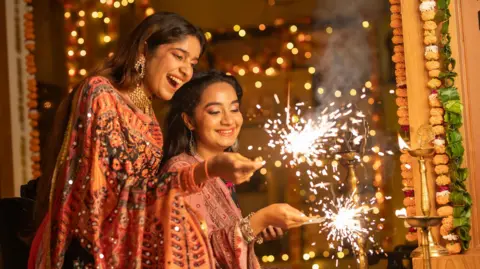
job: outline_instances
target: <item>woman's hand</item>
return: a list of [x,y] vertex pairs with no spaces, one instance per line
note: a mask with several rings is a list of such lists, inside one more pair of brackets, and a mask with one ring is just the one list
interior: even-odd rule
[[253,161],[237,153],[230,153],[226,152],[215,156],[208,161],[208,172],[211,177],[219,177],[225,180],[233,182],[235,184],[240,184],[246,181],[249,181],[254,172],[263,166],[263,162],[259,161]]
[[284,233],[282,229],[277,227],[269,226],[263,230],[261,234],[261,235],[265,241],[270,241],[280,239],[283,237]]
[[267,206],[256,212],[250,219],[250,224],[253,231],[255,235],[259,234],[262,231],[269,226],[277,227],[283,230],[287,230],[292,228],[299,227],[310,219],[300,211],[285,203],[278,203]]

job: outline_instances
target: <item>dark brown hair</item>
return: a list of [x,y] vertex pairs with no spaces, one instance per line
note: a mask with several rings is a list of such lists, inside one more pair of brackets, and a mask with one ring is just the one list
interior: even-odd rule
[[195,26],[178,14],[167,12],[159,12],[148,17],[144,20],[134,29],[126,40],[118,48],[115,54],[106,60],[102,66],[92,74],[107,77],[113,85],[120,89],[130,89],[134,87],[137,75],[134,66],[137,59],[139,50],[145,48],[145,56],[148,62],[148,57],[153,54],[158,47],[163,44],[168,44],[180,41],[188,36],[196,37],[199,41],[201,46],[201,51],[200,56],[203,54],[206,41],[204,34],[201,29]]
[[160,12],[152,15],[143,20],[118,47],[115,53],[104,61],[103,65],[78,84],[70,94],[62,101],[57,110],[53,129],[50,135],[49,147],[50,149],[48,156],[42,156],[43,175],[41,176],[37,185],[37,198],[35,212],[35,221],[38,227],[48,210],[50,189],[57,158],[60,151],[71,111],[73,97],[76,91],[82,87],[88,80],[91,76],[103,76],[109,79],[112,84],[119,90],[133,88],[137,77],[134,67],[139,51],[144,47],[146,60],[161,45],[180,41],[188,36],[196,37],[199,41],[201,46],[201,54],[203,54],[206,41],[204,34],[201,29],[195,26],[178,14],[167,12]]
[[[198,105],[201,99],[202,95],[206,88],[215,83],[222,82],[230,84],[235,90],[239,102],[241,102],[243,94],[243,89],[235,77],[226,74],[215,70],[205,72],[196,73],[193,78],[182,86],[174,95],[170,101],[171,107],[166,117],[164,130],[166,131],[163,149],[164,151],[164,155],[162,162],[164,163],[173,157],[184,152],[191,154],[189,147],[189,140],[195,138],[191,138],[191,133],[185,124],[181,116],[182,113],[186,113],[189,117],[193,118],[195,109]],[[226,151],[233,151],[229,147]]]

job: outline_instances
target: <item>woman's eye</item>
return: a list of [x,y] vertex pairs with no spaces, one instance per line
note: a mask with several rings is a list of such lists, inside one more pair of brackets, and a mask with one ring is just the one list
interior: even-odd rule
[[219,114],[221,112],[217,111],[208,111],[208,114],[215,115],[215,114]]
[[234,112],[239,112],[240,111],[239,108],[235,108],[230,111]]
[[173,54],[178,60],[183,60],[183,57],[181,55]]

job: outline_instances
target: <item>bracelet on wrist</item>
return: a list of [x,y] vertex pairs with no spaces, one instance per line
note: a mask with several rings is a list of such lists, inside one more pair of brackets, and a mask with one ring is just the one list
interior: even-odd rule
[[264,239],[260,236],[255,236],[251,227],[250,220],[253,215],[254,215],[254,211],[244,218],[241,219],[239,224],[240,230],[242,234],[244,239],[246,240],[248,244],[254,241],[258,244],[262,244]]

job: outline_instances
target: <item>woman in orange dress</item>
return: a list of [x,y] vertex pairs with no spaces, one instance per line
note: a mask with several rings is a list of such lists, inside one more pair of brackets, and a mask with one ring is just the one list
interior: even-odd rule
[[[198,74],[177,91],[171,101],[171,108],[166,120],[166,138],[164,146],[165,159],[166,163],[161,170],[166,173],[180,170],[197,165],[207,159],[224,152],[234,152],[238,135],[243,123],[243,118],[240,112],[240,105],[243,93],[242,88],[234,77],[215,71]],[[254,242],[260,243],[265,239],[273,239],[282,235],[282,230],[300,226],[309,219],[300,212],[287,204],[273,204],[249,215],[244,218],[236,200],[234,185],[220,177],[216,177],[206,181],[205,185],[201,191],[186,197],[186,203],[200,214],[206,221],[208,236],[213,252],[217,268],[246,269],[260,268],[254,252]]]
[[169,100],[182,85],[191,79],[194,66],[203,52],[205,41],[202,31],[188,22],[182,17],[172,13],[157,13],[145,19],[129,36],[112,57],[107,59],[102,67],[80,83],[59,108],[56,121],[57,126],[52,137],[52,163],[47,160],[46,173],[39,181],[37,217],[42,220],[31,248],[28,268],[214,268],[211,249],[201,228],[199,218],[184,201],[183,194],[198,192],[209,177],[222,176],[234,182],[244,182],[262,165],[235,154],[221,154],[196,165],[170,173],[160,174],[159,170],[163,155],[163,136],[158,122],[153,113],[151,101],[153,97]]

